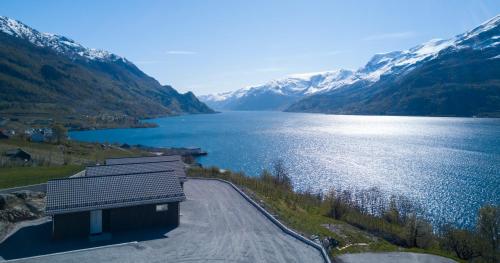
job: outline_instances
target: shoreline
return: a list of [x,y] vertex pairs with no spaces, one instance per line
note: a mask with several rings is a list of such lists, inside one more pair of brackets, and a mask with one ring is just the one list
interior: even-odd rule
[[334,116],[365,117],[387,117],[422,118],[435,118],[464,119],[488,119],[492,120],[496,119],[500,119],[500,115],[484,116],[467,116],[435,115],[383,115],[361,114],[343,114],[335,113],[313,112],[303,112],[271,110],[217,110],[216,112],[210,113],[193,113],[183,114],[165,115],[143,118],[137,120],[141,123],[138,125],[132,125],[96,127],[83,128],[75,129],[68,129],[68,132],[88,131],[101,130],[126,129],[138,129],[157,128],[160,126],[155,122],[144,122],[142,121],[166,118],[184,116],[194,115],[209,114],[218,114],[230,112],[272,112],[270,113],[279,112],[289,114],[304,114],[319,115]]

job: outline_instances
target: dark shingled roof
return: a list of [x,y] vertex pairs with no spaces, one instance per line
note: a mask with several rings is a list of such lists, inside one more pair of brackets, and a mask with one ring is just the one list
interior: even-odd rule
[[170,155],[166,156],[162,156],[144,157],[134,157],[120,158],[116,158],[106,159],[106,165],[124,164],[145,163],[165,162],[176,161],[181,161],[182,163],[182,157],[179,155]]
[[139,176],[137,174],[112,176],[79,177],[50,180],[47,184],[47,199],[46,214],[51,215],[65,213],[122,207],[149,204],[174,202],[185,201],[185,196],[178,178],[166,172],[160,172],[158,173],[146,173]]
[[159,172],[163,171],[172,172],[176,175],[182,180],[186,180],[186,174],[184,168],[184,164],[178,160],[173,162],[164,162],[150,163],[128,164],[112,165],[90,166],[86,168],[85,176],[96,176],[113,175],[134,174],[138,174],[154,172]]

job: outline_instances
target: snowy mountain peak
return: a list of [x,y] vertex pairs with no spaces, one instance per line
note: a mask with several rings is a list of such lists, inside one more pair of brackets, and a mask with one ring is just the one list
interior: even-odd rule
[[50,48],[57,52],[68,56],[71,58],[80,58],[103,61],[116,61],[121,60],[122,62],[129,63],[126,59],[106,51],[86,48],[73,40],[66,37],[50,33],[46,33],[40,32],[26,25],[19,21],[4,16],[0,16],[0,31],[11,36],[25,40],[26,40],[39,47]]
[[332,86],[332,82],[344,81],[349,81],[354,72],[349,70],[339,69],[339,70],[309,73],[293,74],[281,79],[273,80],[265,84],[247,87],[243,90],[256,92],[257,91],[261,92],[265,91],[278,93],[286,95],[296,95],[311,94],[326,91],[336,87]]
[[474,29],[460,36],[464,38],[465,39],[469,39],[477,36],[485,32],[490,31],[500,25],[500,15],[498,15],[480,25]]
[[[303,97],[332,91],[351,86],[356,83],[366,87],[370,87],[384,76],[402,76],[410,72],[421,64],[436,58],[443,52],[470,49],[480,50],[500,44],[500,15],[498,15],[466,33],[447,39],[433,39],[406,50],[376,54],[362,67],[355,71],[347,70],[338,70],[312,73],[296,74],[280,79],[271,81],[262,85],[252,86],[232,92],[201,97],[210,105],[215,99],[219,104],[212,104],[214,107],[239,105],[233,101],[260,96],[272,96],[277,94],[291,98],[288,102],[299,96]],[[232,103],[221,104],[224,101],[229,101]],[[491,58],[496,59],[497,55]],[[260,101],[255,99],[256,103]]]

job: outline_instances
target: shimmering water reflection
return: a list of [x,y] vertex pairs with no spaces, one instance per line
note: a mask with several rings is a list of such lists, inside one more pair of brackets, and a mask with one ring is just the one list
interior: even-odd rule
[[403,117],[379,116],[349,116],[268,112],[226,112],[212,115],[194,115],[150,120],[159,124],[160,128],[144,129],[126,129],[72,132],[71,137],[77,140],[151,145],[156,146],[198,146],[209,152],[208,156],[200,159],[200,163],[245,172],[251,175],[257,175],[280,157],[290,169],[294,184],[297,189],[310,189],[316,191],[325,191],[331,188],[353,188],[358,189],[377,186],[389,194],[404,194],[421,203],[434,221],[450,221],[462,225],[471,225],[475,220],[477,208],[486,203],[500,203],[500,119]]

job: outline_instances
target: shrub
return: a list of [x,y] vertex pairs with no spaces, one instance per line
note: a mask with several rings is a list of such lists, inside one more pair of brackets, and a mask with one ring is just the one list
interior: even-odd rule
[[479,256],[478,240],[476,235],[471,231],[463,229],[458,229],[449,225],[444,227],[442,240],[442,244],[445,249],[453,251],[460,259],[469,260],[475,257]]

